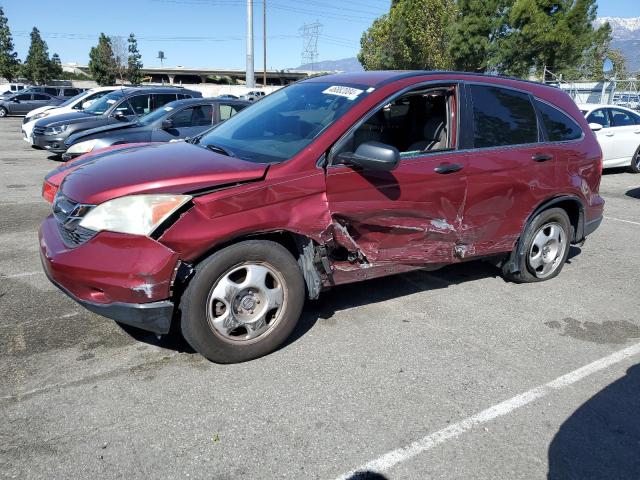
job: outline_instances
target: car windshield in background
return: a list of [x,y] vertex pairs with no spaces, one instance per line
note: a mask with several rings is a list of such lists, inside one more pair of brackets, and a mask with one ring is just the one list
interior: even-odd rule
[[324,83],[309,82],[292,85],[267,96],[262,100],[227,120],[202,137],[199,143],[204,146],[219,148],[242,159],[257,162],[282,162],[294,156],[312,142],[323,130],[342,116],[365,96],[366,87],[359,85],[339,85]]
[[111,108],[112,106],[123,98],[123,93],[119,91],[114,91],[102,97],[97,100],[83,111],[94,115],[101,115]]
[[77,100],[87,95],[87,92],[82,92],[70,98],[64,102],[60,104],[57,108],[67,107],[73,103]]
[[138,123],[142,125],[148,125],[154,122],[159,119],[164,117],[174,110],[173,102],[171,102],[158,109],[154,110],[147,114],[143,116],[139,119]]

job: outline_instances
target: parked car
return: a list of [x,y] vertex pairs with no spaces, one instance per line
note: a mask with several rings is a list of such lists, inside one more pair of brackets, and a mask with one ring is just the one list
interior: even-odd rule
[[38,92],[34,93],[25,93],[25,90],[24,90],[0,101],[0,118],[10,115],[24,115],[35,108],[49,105],[53,106],[61,104],[65,99],[53,96],[47,93]]
[[37,108],[27,113],[23,121],[22,129],[23,137],[26,141],[31,142],[32,131],[36,121],[42,118],[49,117],[65,113],[80,111],[89,106],[97,99],[119,88],[111,85],[111,87],[100,87],[94,88],[84,91],[60,104],[56,106],[52,105]]
[[216,97],[216,98],[220,100],[238,100],[240,99],[238,96],[230,94],[223,94]]
[[585,116],[590,127],[595,133],[603,153],[603,168],[628,167],[632,173],[640,173],[640,114],[630,109],[615,105],[589,104],[582,104],[578,106]]
[[91,311],[162,335],[168,332],[174,320],[191,346],[212,361],[229,363],[252,359],[278,349],[294,329],[306,298],[317,298],[325,289],[385,275],[484,258],[497,264],[505,277],[516,282],[538,282],[554,278],[562,269],[572,244],[579,244],[600,225],[605,201],[598,195],[603,153],[584,118],[568,94],[546,85],[493,76],[444,72],[396,72],[388,71],[333,75],[313,78],[285,87],[208,131],[194,142],[114,146],[82,156],[50,175],[64,178],[57,192],[45,183],[43,191],[48,198],[54,197],[53,212],[40,226],[40,249],[45,272],[54,284]]
[[4,99],[5,97],[10,96],[30,86],[20,83],[10,83],[6,84],[0,85],[0,99]]
[[249,101],[256,101],[261,99],[265,97],[265,95],[266,95],[264,91],[257,90],[253,90],[244,95],[241,96],[241,99]]
[[140,118],[135,123],[115,124],[83,131],[70,135],[65,142],[66,152],[63,156],[63,160],[69,160],[91,151],[118,144],[152,142],[164,142],[189,138],[196,136],[218,123],[228,119],[251,103],[237,100],[222,100],[215,98],[206,99],[187,99],[174,101]]
[[119,89],[102,97],[82,111],[64,114],[38,120],[33,128],[32,143],[34,147],[44,149],[60,155],[66,151],[65,141],[71,134],[108,125],[136,122],[138,118],[176,99],[192,98],[202,98],[202,93],[178,87],[137,87]]

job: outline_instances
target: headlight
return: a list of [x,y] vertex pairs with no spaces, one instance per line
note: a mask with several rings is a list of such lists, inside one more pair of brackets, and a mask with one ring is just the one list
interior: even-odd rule
[[143,235],[148,236],[172,214],[190,200],[192,196],[186,195],[156,194],[142,194],[126,196],[107,201],[95,207],[86,214],[80,222],[80,226],[95,231],[101,231],[106,230],[116,232]]
[[47,111],[43,112],[41,112],[34,115],[30,117],[27,117],[30,119],[27,121],[32,121],[49,116],[49,112]]
[[57,135],[63,132],[67,129],[68,125],[60,125],[62,126],[57,126],[49,127],[45,128],[44,133],[44,135]]
[[90,152],[93,150],[97,142],[97,139],[80,142],[73,145],[67,150],[67,153],[72,154],[82,154]]

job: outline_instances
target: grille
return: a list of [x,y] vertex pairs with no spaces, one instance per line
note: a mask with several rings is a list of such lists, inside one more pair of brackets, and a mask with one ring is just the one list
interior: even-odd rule
[[33,133],[35,135],[39,135],[37,136],[44,135],[45,127],[42,127],[34,126]]
[[80,204],[59,193],[55,198],[53,206],[53,213],[58,222],[58,226],[62,239],[66,246],[71,247],[76,247],[91,239],[97,232],[84,228],[79,225],[80,221],[93,206],[89,205]]

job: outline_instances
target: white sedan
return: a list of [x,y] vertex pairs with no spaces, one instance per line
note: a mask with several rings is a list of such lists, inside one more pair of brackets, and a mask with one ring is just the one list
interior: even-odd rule
[[580,104],[579,108],[586,118],[591,128],[595,133],[603,152],[603,167],[608,168],[628,166],[635,173],[640,173],[640,115],[633,110],[615,105],[591,104]]
[[49,116],[62,114],[82,110],[99,98],[121,87],[111,87],[98,87],[87,90],[69,99],[60,105],[54,106],[47,106],[38,108],[31,111],[26,115],[23,121],[22,130],[24,140],[29,141],[29,143],[33,128],[37,120]]

